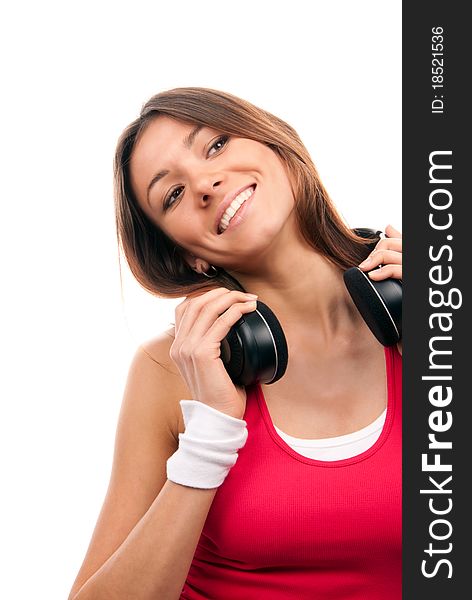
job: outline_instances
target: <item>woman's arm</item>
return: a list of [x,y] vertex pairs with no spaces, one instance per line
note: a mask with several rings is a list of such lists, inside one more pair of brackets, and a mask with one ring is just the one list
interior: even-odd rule
[[152,600],[170,600],[179,598],[202,530],[217,488],[197,489],[167,481],[167,461],[178,448],[178,416],[180,412],[178,397],[183,389],[185,393],[179,399],[193,399],[235,418],[243,418],[246,401],[246,389],[233,384],[220,358],[219,345],[236,321],[244,314],[256,310],[256,302],[246,294],[221,287],[185,300],[176,308],[175,337],[171,343],[165,333],[157,347],[157,361],[177,368],[182,378],[159,366],[143,352],[138,351],[131,366],[118,426],[111,482],[99,520],[83,565],[69,596],[70,600]]
[[[168,481],[166,475],[166,461],[177,449],[176,433],[179,407],[176,395],[182,388],[181,379],[168,373],[164,368],[159,366],[140,349],[136,354],[131,364],[118,423],[112,473],[106,497],[85,558],[69,596],[69,600],[101,599],[178,599],[183,586],[207,515],[216,491],[190,488]],[[153,343],[153,355],[160,362],[172,364],[169,358],[169,338],[163,335],[159,343]]]
[[[376,245],[375,249],[371,252],[367,258],[359,267],[362,270],[369,271],[368,275],[372,279],[377,281],[388,278],[402,279],[402,233],[394,228],[392,225],[388,225],[385,230],[386,238],[381,239]],[[398,350],[402,355],[402,341],[400,340],[397,345]],[[374,269],[377,265],[382,265],[382,269]]]
[[77,600],[129,599],[138,600],[176,600],[180,597],[200,535],[217,489],[204,490],[182,486],[171,481],[167,481],[149,509],[132,530],[120,546],[86,582],[77,593],[71,592],[70,599]]

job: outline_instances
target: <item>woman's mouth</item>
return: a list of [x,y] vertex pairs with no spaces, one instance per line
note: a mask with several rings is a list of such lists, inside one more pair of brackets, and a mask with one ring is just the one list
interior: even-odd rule
[[256,183],[242,192],[232,201],[230,205],[223,214],[218,227],[218,234],[222,234],[229,226],[234,216],[237,215],[239,210],[245,203],[254,193],[256,187]]

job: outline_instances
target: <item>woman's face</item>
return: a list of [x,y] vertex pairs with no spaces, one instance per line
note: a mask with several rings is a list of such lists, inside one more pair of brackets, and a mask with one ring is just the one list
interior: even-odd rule
[[[187,251],[185,257],[191,266],[195,266],[193,256],[227,269],[243,267],[266,250],[288,222],[294,207],[294,198],[289,178],[283,163],[273,151],[263,144],[246,138],[223,135],[217,130],[177,121],[165,116],[159,116],[148,125],[135,146],[130,163],[131,184],[141,207],[148,217],[172,239]],[[234,197],[245,190],[235,202],[245,200],[230,221],[226,230],[221,233],[221,218]],[[226,223],[229,216],[226,212]]]

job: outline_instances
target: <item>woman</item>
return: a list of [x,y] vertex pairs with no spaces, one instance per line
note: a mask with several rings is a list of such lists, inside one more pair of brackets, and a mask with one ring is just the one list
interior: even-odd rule
[[[366,241],[356,236],[341,220],[327,194],[307,152],[295,131],[282,120],[232,95],[203,88],[179,88],[155,95],[143,106],[140,117],[121,134],[115,157],[117,235],[133,274],[143,287],[160,297],[187,297],[175,310],[175,327],[138,348],[130,369],[118,425],[112,474],[107,495],[83,564],[69,598],[198,599],[318,598],[375,600],[401,598],[401,347],[381,347],[358,313],[344,285],[342,271],[359,263],[372,279],[402,278],[401,234],[390,225],[370,256]],[[273,384],[233,385],[220,358],[220,344],[234,323],[257,306],[250,292],[274,310],[286,336],[290,359],[284,376]]]

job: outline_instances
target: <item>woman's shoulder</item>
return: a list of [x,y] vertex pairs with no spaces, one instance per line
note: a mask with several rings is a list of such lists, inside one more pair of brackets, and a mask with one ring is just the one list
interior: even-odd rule
[[179,433],[184,432],[184,425],[179,400],[184,399],[190,399],[190,392],[177,367],[170,355],[170,349],[175,337],[175,327],[159,332],[159,334],[140,343],[133,360],[140,363],[143,381],[153,385],[153,380],[158,387],[159,401],[160,408],[164,402],[170,420],[169,425],[177,441]]
[[157,358],[161,359],[166,366],[170,366],[170,363],[174,364],[169,353],[170,349],[175,337],[175,328],[172,327],[163,331],[151,338],[142,341],[139,347],[144,351],[150,353]]

